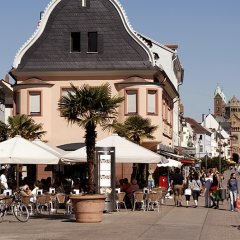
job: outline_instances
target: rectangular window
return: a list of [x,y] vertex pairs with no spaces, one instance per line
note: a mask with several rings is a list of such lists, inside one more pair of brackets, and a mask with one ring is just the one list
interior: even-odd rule
[[157,91],[155,90],[148,90],[147,93],[147,114],[157,114]]
[[203,152],[203,145],[200,145],[199,148],[199,152]]
[[71,32],[71,52],[81,52],[81,36],[80,32]]
[[127,98],[126,101],[126,114],[137,114],[137,90],[127,90],[126,93]]
[[41,92],[29,92],[29,115],[41,115]]
[[88,32],[88,52],[98,52],[98,33],[96,32]]
[[20,114],[20,94],[21,93],[17,92],[15,93],[15,97],[14,101],[15,99],[14,103],[15,109],[15,113],[16,115]]

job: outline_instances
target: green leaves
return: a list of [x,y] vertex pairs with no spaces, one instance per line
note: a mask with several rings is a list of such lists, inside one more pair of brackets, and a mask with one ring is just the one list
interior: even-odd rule
[[10,137],[14,137],[17,135],[19,135],[26,139],[31,140],[33,140],[37,138],[40,138],[47,132],[43,131],[43,129],[42,124],[36,124],[34,120],[26,115],[22,114],[24,115],[18,115],[11,117],[8,118],[8,134]]

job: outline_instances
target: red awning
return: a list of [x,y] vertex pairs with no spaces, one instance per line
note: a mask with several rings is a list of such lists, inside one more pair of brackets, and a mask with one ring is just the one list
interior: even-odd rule
[[195,160],[193,159],[181,159],[177,160],[184,164],[195,164]]

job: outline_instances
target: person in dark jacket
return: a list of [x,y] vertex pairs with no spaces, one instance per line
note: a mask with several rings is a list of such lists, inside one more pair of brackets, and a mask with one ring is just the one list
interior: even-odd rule
[[182,206],[181,201],[182,201],[183,187],[183,182],[184,178],[182,174],[180,173],[180,169],[178,168],[174,171],[176,172],[172,175],[171,182],[171,186],[174,192],[174,198],[175,206]]

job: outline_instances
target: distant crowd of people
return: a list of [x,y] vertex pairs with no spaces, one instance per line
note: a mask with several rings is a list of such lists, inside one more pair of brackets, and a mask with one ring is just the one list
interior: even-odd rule
[[[195,208],[198,207],[198,200],[201,193],[205,198],[205,207],[219,209],[219,201],[226,199],[226,189],[222,189],[222,175],[218,172],[216,168],[212,168],[206,171],[205,169],[199,170],[194,170],[190,172],[185,180],[183,176],[180,169],[177,168],[174,173],[171,177],[170,183],[170,187],[172,188],[174,195],[174,201],[176,207],[182,206],[182,196],[185,195],[186,202],[186,206],[188,209],[191,197],[193,198]],[[236,177],[236,172],[232,172],[227,183],[227,188],[229,193],[230,203],[230,210],[233,211],[235,210],[237,198],[239,197],[239,186],[238,181]]]

